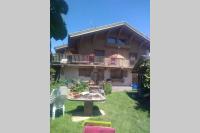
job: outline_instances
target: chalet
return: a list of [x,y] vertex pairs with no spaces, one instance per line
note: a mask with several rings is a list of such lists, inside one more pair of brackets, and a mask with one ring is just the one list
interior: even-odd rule
[[120,23],[116,23],[99,27],[93,28],[70,34],[69,33],[68,40],[68,45],[59,46],[55,48],[56,53],[54,57],[54,63],[58,63],[61,69],[60,73],[60,77],[66,79],[71,79],[92,80],[98,83],[104,80],[111,80],[113,85],[129,86],[132,82],[133,77],[132,70],[134,66],[140,57],[144,55],[148,55],[150,51],[150,42],[149,38],[148,38],[128,24],[124,22]]

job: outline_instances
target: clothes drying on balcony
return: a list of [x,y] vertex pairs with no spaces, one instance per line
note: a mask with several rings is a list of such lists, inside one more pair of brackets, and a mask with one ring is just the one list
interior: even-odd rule
[[61,59],[61,63],[67,63],[68,61],[68,59]]

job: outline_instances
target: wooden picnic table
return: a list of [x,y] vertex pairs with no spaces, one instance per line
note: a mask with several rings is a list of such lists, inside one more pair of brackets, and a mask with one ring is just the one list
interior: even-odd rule
[[83,95],[80,95],[80,97],[73,97],[69,95],[67,95],[67,99],[71,101],[83,101],[84,103],[84,115],[87,116],[91,116],[93,113],[93,102],[98,102],[105,101],[106,98],[102,95],[99,93],[88,93],[90,92],[86,93],[85,95],[81,94]]

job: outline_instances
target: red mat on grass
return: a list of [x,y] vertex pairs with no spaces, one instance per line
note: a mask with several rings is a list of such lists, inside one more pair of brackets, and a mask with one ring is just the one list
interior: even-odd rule
[[115,133],[115,129],[110,127],[106,127],[96,126],[85,126],[84,129],[84,133]]

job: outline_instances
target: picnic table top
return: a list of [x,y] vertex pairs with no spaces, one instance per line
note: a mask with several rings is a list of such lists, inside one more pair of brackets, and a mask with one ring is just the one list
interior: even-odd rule
[[83,93],[79,95],[81,96],[75,97],[68,95],[65,97],[69,100],[74,101],[88,101],[99,102],[97,101],[101,102],[99,101],[105,101],[106,98],[102,95],[99,93],[89,93],[85,92],[87,93]]

